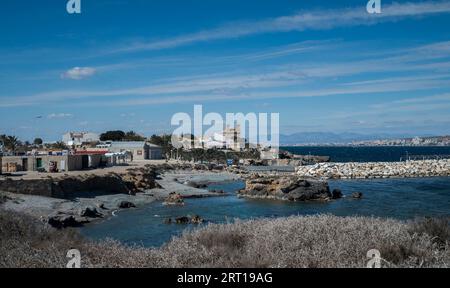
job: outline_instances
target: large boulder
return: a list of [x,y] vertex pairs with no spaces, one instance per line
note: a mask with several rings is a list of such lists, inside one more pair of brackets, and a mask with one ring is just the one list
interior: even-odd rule
[[246,187],[237,193],[241,196],[255,198],[263,198],[296,201],[319,200],[326,200],[332,197],[328,184],[328,182],[316,179],[303,178],[295,175],[287,176],[266,176],[262,176],[254,177],[246,181]]
[[48,219],[48,224],[55,228],[56,228],[60,229],[70,227],[77,227],[81,226],[85,223],[88,223],[89,221],[82,217],[76,217],[72,215],[61,213],[63,212],[56,212],[56,213],[49,216]]
[[332,199],[339,199],[343,197],[343,194],[341,190],[339,189],[333,189],[332,194]]
[[121,201],[118,206],[118,208],[124,209],[136,207],[134,203],[127,201]]

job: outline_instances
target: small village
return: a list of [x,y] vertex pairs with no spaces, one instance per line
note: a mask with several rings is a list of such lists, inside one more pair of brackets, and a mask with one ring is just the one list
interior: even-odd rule
[[101,141],[98,134],[86,132],[70,132],[62,136],[62,141],[55,144],[45,145],[38,138],[33,145],[18,148],[9,146],[4,142],[2,146],[3,154],[0,161],[3,173],[25,172],[31,171],[55,173],[99,168],[120,165],[136,160],[157,159],[162,159],[162,148],[143,139],[143,141]]
[[65,172],[98,169],[117,166],[126,166],[133,162],[160,161],[178,160],[192,162],[213,162],[226,165],[243,164],[245,159],[261,161],[277,160],[280,156],[277,149],[258,147],[250,148],[246,140],[241,137],[239,125],[235,128],[227,128],[221,133],[215,133],[209,137],[202,138],[193,136],[182,138],[192,142],[192,148],[174,148],[171,144],[171,135],[152,136],[148,138],[142,136],[132,131],[126,133],[122,131],[108,131],[99,135],[91,132],[69,132],[63,135],[60,141],[53,143],[44,143],[41,138],[36,138],[32,143],[22,142],[13,136],[0,135],[0,173],[7,174],[34,172],[45,173],[60,173]]

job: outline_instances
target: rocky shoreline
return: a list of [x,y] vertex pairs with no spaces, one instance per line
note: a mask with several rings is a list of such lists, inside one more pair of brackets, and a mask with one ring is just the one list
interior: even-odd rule
[[117,212],[124,209],[139,207],[155,201],[163,201],[176,191],[178,198],[223,196],[223,193],[207,191],[206,184],[213,182],[228,181],[236,177],[230,173],[211,167],[197,167],[187,164],[161,164],[159,165],[147,165],[140,167],[127,169],[121,172],[108,172],[100,175],[88,172],[78,175],[60,175],[56,177],[42,175],[41,179],[15,179],[7,178],[0,181],[0,209],[25,213],[57,228],[76,227],[89,223],[116,216]]
[[403,178],[426,177],[450,176],[450,159],[445,159],[441,160],[428,160],[397,162],[357,162],[335,163],[319,163],[314,165],[304,166],[300,166],[296,168],[297,175],[305,177],[315,177],[329,179],[362,179],[385,178]]

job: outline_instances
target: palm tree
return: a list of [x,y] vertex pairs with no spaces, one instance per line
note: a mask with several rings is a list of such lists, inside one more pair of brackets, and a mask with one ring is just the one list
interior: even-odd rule
[[15,152],[16,148],[21,144],[19,140],[16,136],[5,136],[3,140],[4,146],[6,149],[12,151],[10,152]]

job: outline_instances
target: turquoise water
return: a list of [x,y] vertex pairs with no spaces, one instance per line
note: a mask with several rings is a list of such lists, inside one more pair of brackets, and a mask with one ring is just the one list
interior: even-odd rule
[[347,162],[351,161],[360,162],[370,162],[368,161],[379,162],[384,161],[388,162],[399,161],[402,156],[404,161],[407,155],[450,155],[450,147],[435,147],[431,146],[427,147],[413,147],[391,146],[363,147],[335,147],[313,146],[297,146],[295,147],[281,147],[281,149],[300,155],[309,155],[330,156],[332,162]]
[[199,226],[189,225],[165,224],[163,219],[196,214],[213,223],[220,223],[231,221],[236,218],[245,219],[264,217],[276,217],[296,215],[308,215],[322,213],[328,213],[340,216],[358,215],[388,217],[403,219],[410,219],[422,216],[450,216],[450,177],[443,178],[389,179],[354,180],[346,180],[330,181],[330,189],[340,188],[346,196],[350,196],[352,192],[363,192],[363,199],[356,200],[349,197],[325,203],[315,202],[301,202],[293,203],[280,201],[237,198],[233,192],[245,185],[239,181],[210,186],[210,189],[224,189],[230,196],[195,199],[187,199],[185,206],[173,207],[163,206],[159,201],[139,209],[134,209],[119,211],[118,216],[94,225],[89,225],[81,229],[83,234],[94,239],[113,238],[128,244],[138,244],[146,246],[159,246],[171,239],[174,235],[180,235],[183,231]]

